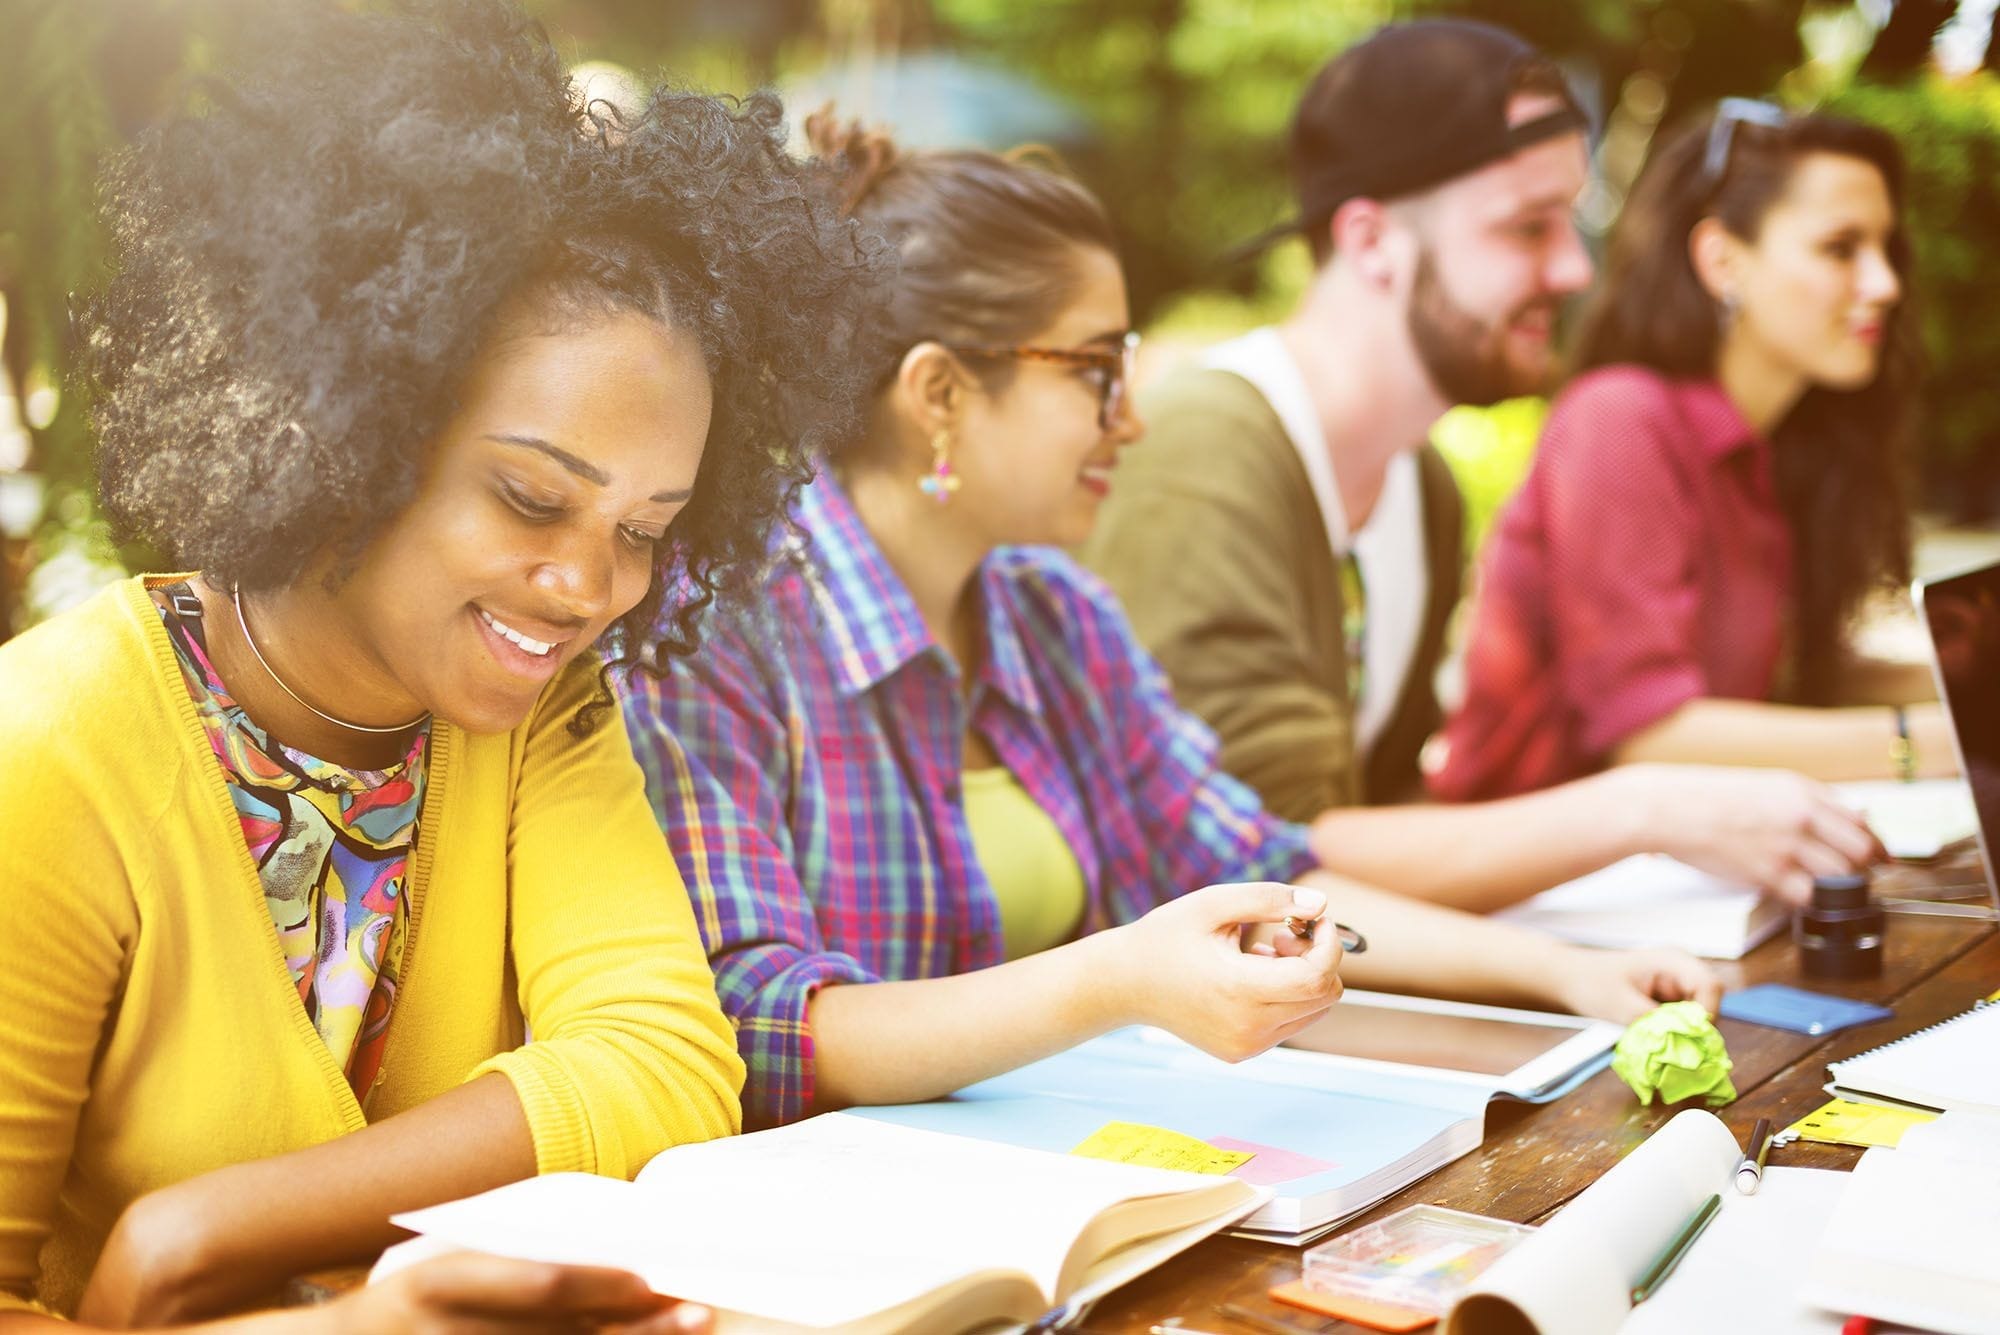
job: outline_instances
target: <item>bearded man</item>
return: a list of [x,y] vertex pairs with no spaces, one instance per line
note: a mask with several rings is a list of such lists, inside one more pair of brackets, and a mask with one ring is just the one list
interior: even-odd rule
[[1300,216],[1252,245],[1303,232],[1317,267],[1292,318],[1220,346],[1143,397],[1149,436],[1122,461],[1084,559],[1110,582],[1182,700],[1221,734],[1223,763],[1284,817],[1307,821],[1329,808],[1407,800],[1419,790],[1418,752],[1440,718],[1433,680],[1461,585],[1463,504],[1442,458],[1425,442],[1436,420],[1455,404],[1485,404],[1542,389],[1551,373],[1551,335],[1559,305],[1590,283],[1592,267],[1571,220],[1587,175],[1586,122],[1555,65],[1518,37],[1486,24],[1440,20],[1391,24],[1330,61],[1308,87],[1293,121],[1290,156]]

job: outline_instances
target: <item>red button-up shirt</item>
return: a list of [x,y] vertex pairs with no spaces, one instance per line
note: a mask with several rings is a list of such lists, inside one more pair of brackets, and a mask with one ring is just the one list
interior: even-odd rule
[[1670,380],[1642,367],[1616,365],[1582,375],[1560,395],[1549,416],[1528,479],[1501,517],[1485,556],[1466,658],[1466,699],[1444,728],[1428,777],[1434,794],[1451,801],[1490,798],[1540,789],[1598,769],[1620,742],[1698,697],[1770,700],[1777,682],[1792,588],[1792,538],[1775,490],[1770,448],[1714,380]]

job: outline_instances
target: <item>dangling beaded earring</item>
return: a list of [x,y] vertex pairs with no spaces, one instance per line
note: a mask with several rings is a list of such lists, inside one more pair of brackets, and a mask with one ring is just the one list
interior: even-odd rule
[[951,467],[949,452],[952,443],[949,430],[941,427],[931,439],[933,458],[931,469],[918,480],[918,488],[940,506],[947,503],[951,496],[959,490],[962,480]]

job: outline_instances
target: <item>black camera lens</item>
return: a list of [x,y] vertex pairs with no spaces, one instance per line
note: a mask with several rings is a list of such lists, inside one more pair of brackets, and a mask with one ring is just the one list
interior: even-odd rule
[[1815,878],[1810,904],[1797,912],[1793,924],[1793,938],[1799,949],[1803,971],[1811,977],[1852,979],[1876,976],[1881,972],[1886,920],[1883,910],[1873,902],[1866,873]]

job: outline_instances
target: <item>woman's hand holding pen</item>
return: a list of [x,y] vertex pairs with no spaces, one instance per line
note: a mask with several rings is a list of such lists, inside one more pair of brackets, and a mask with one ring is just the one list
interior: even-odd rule
[[1285,919],[1314,920],[1326,911],[1326,898],[1321,891],[1277,883],[1243,883],[1208,886],[1177,898],[1120,930],[1118,985],[1132,1001],[1132,1020],[1162,1027],[1212,1055],[1234,1062],[1255,1055],[1311,1024],[1341,996],[1339,932],[1316,931],[1309,943],[1284,927]]

